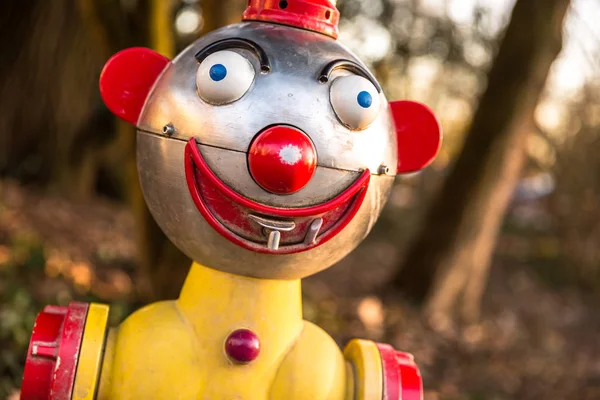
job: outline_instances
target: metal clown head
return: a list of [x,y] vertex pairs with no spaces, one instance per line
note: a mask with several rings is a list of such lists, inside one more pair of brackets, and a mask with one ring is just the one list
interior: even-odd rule
[[388,102],[374,76],[358,58],[336,40],[339,13],[333,0],[251,0],[241,23],[225,27],[199,39],[171,61],[146,48],[125,49],[107,62],[99,82],[104,103],[119,117],[137,126],[137,160],[141,184],[149,209],[164,232],[189,257],[206,266],[234,274],[267,279],[297,279],[324,270],[348,254],[366,237],[382,211],[397,174],[417,171],[427,166],[435,157],[441,144],[441,127],[428,107],[411,101]]

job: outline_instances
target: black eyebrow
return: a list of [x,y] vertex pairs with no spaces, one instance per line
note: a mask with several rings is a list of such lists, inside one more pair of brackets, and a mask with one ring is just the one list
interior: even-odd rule
[[256,43],[247,39],[237,38],[227,38],[215,42],[207,46],[198,52],[195,57],[200,63],[210,55],[216,52],[228,49],[235,48],[245,49],[251,51],[258,57],[261,67],[261,73],[269,73],[271,70],[271,64],[265,51]]
[[319,74],[318,79],[319,83],[327,83],[329,80],[331,74],[336,70],[340,69],[344,69],[363,77],[371,82],[376,88],[379,93],[383,92],[382,91],[381,87],[371,73],[370,73],[364,68],[355,62],[348,60],[343,59],[339,59],[331,62],[327,64]]

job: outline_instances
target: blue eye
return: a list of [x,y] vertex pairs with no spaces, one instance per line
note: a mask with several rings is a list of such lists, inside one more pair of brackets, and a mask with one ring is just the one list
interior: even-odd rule
[[341,123],[351,130],[356,131],[363,130],[369,127],[377,118],[380,113],[382,97],[378,93],[374,85],[367,79],[361,76],[355,75],[347,75],[336,78],[332,84],[330,90],[330,100],[333,110]]
[[220,64],[214,64],[210,69],[209,74],[212,80],[217,82],[223,80],[227,75],[227,69],[224,65]]
[[[213,105],[223,105],[231,103],[240,99],[250,90],[255,78],[255,69],[251,62],[246,58],[240,54],[232,51],[222,50],[209,55],[200,64],[196,73],[196,87],[198,96],[204,101]],[[357,89],[356,92],[360,91],[362,89]]]
[[372,106],[373,100],[372,96],[369,92],[365,91],[361,91],[358,95],[357,98],[358,103],[361,107],[366,108],[368,108]]

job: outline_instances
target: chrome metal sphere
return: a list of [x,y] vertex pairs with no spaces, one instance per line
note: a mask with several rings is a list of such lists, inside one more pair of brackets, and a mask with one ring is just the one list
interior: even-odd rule
[[379,216],[393,184],[397,166],[396,136],[387,101],[376,81],[357,57],[333,39],[321,34],[269,23],[247,22],[223,28],[199,39],[170,63],[151,91],[138,122],[138,164],[143,193],[153,216],[170,239],[189,257],[211,268],[252,277],[278,279],[302,278],[329,267],[352,251],[367,235]]

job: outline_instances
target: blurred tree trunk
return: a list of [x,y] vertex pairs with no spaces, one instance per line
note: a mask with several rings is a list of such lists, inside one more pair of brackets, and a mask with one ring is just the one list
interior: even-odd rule
[[[177,297],[188,271],[191,261],[174,246],[158,226],[146,206],[137,177],[137,167],[132,155],[127,163],[127,170],[129,186],[128,197],[133,210],[138,230],[137,242],[139,251],[140,270],[138,276],[139,290],[143,300],[150,301]],[[169,58],[175,57],[176,41],[173,30],[174,10],[175,2],[168,0],[151,0],[149,12],[150,28],[149,27],[150,47]],[[205,21],[203,29],[203,33],[219,28],[232,22],[239,21],[241,17],[240,4],[242,11],[244,2],[239,0],[216,1],[212,0],[202,2],[202,11]],[[129,125],[119,121],[119,127],[120,135],[127,137],[126,144],[128,151],[131,155],[135,154],[135,130]]]
[[[139,301],[146,302],[177,297],[179,291],[191,262],[166,238],[154,220],[145,203],[139,182],[136,159],[136,130],[134,126],[115,118],[117,138],[102,154],[104,166],[117,181],[120,191],[132,210],[136,226],[137,267],[135,279]],[[175,54],[175,39],[173,29],[173,7],[175,3],[170,0],[152,0],[129,10],[123,8],[120,0],[79,0],[80,12],[86,21],[86,25],[94,37],[95,41],[105,55],[105,60],[118,51],[131,46],[147,46],[168,57],[172,58]]]
[[241,21],[242,14],[246,6],[247,2],[243,0],[203,0],[201,3],[204,22],[202,30],[202,34],[215,30],[227,25]]
[[[124,170],[125,174],[120,174],[126,197],[134,214],[138,234],[136,238],[139,267],[136,278],[140,300],[147,302],[177,297],[189,268],[191,261],[172,244],[158,226],[147,208],[139,183],[135,158],[136,148],[135,127],[121,121],[117,121],[118,140],[107,153],[113,170]],[[176,2],[171,0],[148,0],[146,10],[136,10],[137,17],[144,19],[147,28],[145,37],[137,37],[125,29],[128,25],[119,14],[109,11],[115,9],[114,4],[115,0],[79,0],[85,2],[93,1],[94,5],[90,15],[98,15],[101,20],[102,32],[98,34],[110,43],[111,54],[123,48],[135,45],[145,45],[170,58],[175,56],[177,42],[173,28]],[[205,21],[202,34],[240,20],[244,4],[243,0],[228,0],[222,1],[208,0],[202,2],[202,11]]]
[[7,1],[0,3],[0,40],[2,51],[2,64],[0,68],[0,129],[3,133],[0,137],[0,174],[6,174],[27,181],[34,181],[54,187],[66,195],[77,198],[88,198],[95,189],[96,150],[107,142],[106,133],[94,129],[91,123],[96,121],[95,110],[99,100],[96,78],[100,71],[102,52],[92,51],[94,44],[80,16],[75,2],[64,0],[49,1],[25,0],[20,2]]
[[173,58],[175,55],[175,35],[173,27],[174,13],[174,1],[170,0],[151,0],[150,15],[150,30],[149,34],[150,38],[150,44],[153,49],[159,53],[169,58]]
[[[140,267],[138,278],[143,299],[147,301],[152,301],[173,298],[177,297],[190,265],[190,260],[173,245],[159,227],[152,216],[145,202],[139,182],[135,157],[130,157],[127,167],[130,182],[136,182],[129,189],[129,198],[134,214],[138,230],[137,244]],[[175,38],[173,28],[173,22],[174,2],[169,0],[151,0],[149,14],[150,24],[149,28],[150,46],[159,53],[172,59],[175,55]],[[135,127],[118,120],[119,131],[128,137],[127,146],[131,155],[136,155]]]
[[482,98],[461,154],[433,204],[419,234],[409,250],[395,282],[404,294],[417,301],[426,301],[425,312],[433,325],[440,323],[442,328],[449,322],[460,298],[459,311],[464,323],[474,322],[478,318],[481,297],[486,284],[491,257],[504,215],[520,176],[526,155],[526,141],[533,128],[534,111],[544,87],[551,65],[561,50],[563,22],[570,0],[518,0],[513,10],[512,17],[489,76],[488,87]]
[[[135,128],[119,121],[114,122],[100,100],[97,82],[103,64],[115,52],[130,46],[148,46],[169,57],[175,56],[174,8],[179,2],[172,0],[151,0],[136,2],[124,2],[120,0],[24,0],[20,3],[9,1],[0,4],[0,26],[3,61],[0,66],[0,129],[8,134],[0,136],[0,174],[9,174],[25,180],[36,180],[57,188],[59,192],[81,200],[96,194],[96,179],[100,170],[106,170],[116,183],[118,195],[129,202],[136,221],[139,268],[136,279],[140,298],[145,301],[176,297],[191,262],[166,238],[148,211],[139,184],[135,159]],[[204,24],[203,33],[240,20],[245,4],[243,0],[207,0],[202,2]]]

